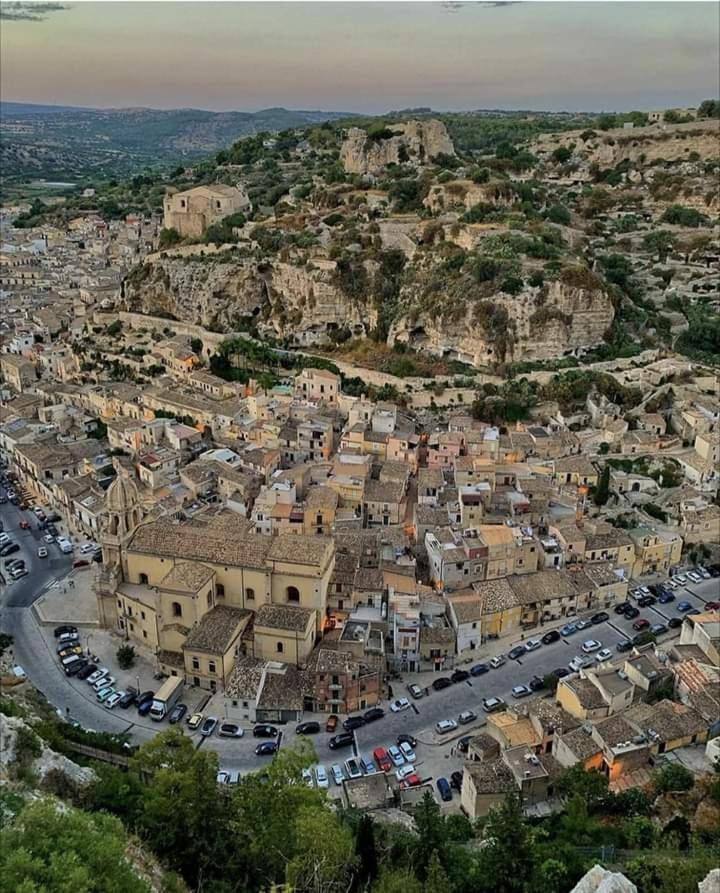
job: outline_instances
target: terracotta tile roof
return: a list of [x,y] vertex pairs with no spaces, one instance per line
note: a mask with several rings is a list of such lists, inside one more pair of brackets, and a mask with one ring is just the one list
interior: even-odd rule
[[463,769],[471,778],[477,793],[501,793],[516,790],[516,785],[513,773],[501,758],[483,762],[466,762]]
[[473,588],[481,596],[483,604],[483,616],[503,611],[515,607],[519,604],[516,594],[506,578],[502,578],[491,581],[485,581],[474,584]]
[[561,736],[560,740],[580,761],[584,761],[601,752],[601,748],[593,738],[590,732],[583,726],[579,727]]
[[572,676],[561,680],[560,684],[569,688],[576,696],[581,706],[585,709],[591,710],[601,708],[606,705],[598,688],[587,679]]
[[186,651],[202,651],[217,654],[224,654],[237,632],[238,625],[251,616],[251,611],[224,605],[218,605],[205,614],[198,625],[192,628],[182,647]]
[[227,698],[245,700],[254,700],[256,697],[265,662],[253,657],[245,656],[237,659],[235,666],[226,683],[225,692]]
[[651,729],[657,733],[662,740],[670,741],[706,731],[708,727],[707,721],[693,707],[671,701],[666,699],[652,705],[646,704],[639,704],[630,708],[625,714],[631,722],[643,730]]
[[332,538],[321,536],[307,536],[296,534],[281,534],[273,538],[267,553],[268,560],[293,562],[302,564],[322,566],[327,558],[329,548],[332,544]]
[[304,633],[315,613],[312,609],[287,605],[262,605],[255,614],[255,627],[266,627]]
[[160,586],[171,590],[195,593],[206,583],[214,577],[215,571],[207,565],[192,561],[180,561],[174,565],[162,580]]

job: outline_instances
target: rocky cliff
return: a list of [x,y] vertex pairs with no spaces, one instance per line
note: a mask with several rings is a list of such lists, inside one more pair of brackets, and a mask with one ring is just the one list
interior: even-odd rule
[[600,344],[614,317],[614,307],[606,290],[598,285],[565,282],[556,280],[537,288],[527,286],[517,296],[498,292],[485,300],[475,301],[444,311],[441,303],[417,314],[411,307],[397,318],[390,331],[388,341],[408,344],[415,348],[478,366],[491,365],[500,362],[552,359],[575,350]]
[[368,174],[380,174],[388,164],[408,164],[416,166],[429,162],[432,158],[441,154],[455,155],[454,146],[443,123],[434,119],[420,121],[414,120],[390,125],[381,131],[371,133],[359,128],[349,128],[340,150],[340,159],[347,173]]

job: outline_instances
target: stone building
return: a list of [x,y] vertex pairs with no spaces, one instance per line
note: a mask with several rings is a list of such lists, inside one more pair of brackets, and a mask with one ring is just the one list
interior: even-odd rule
[[175,229],[182,237],[198,238],[211,225],[232,214],[248,211],[252,205],[244,189],[222,184],[213,184],[196,187],[186,191],[167,194],[164,199],[164,228]]

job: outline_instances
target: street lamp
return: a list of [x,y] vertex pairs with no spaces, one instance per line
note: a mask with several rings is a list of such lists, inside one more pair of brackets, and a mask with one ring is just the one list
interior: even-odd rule
[[89,643],[92,638],[92,634],[88,634],[86,638],[86,651],[88,656],[90,656],[91,650],[90,652]]

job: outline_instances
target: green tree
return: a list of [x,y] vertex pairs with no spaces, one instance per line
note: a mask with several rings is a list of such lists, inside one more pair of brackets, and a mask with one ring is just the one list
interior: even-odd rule
[[519,795],[513,794],[508,796],[502,805],[491,810],[486,822],[483,835],[485,844],[480,853],[480,875],[491,880],[490,889],[497,893],[525,893],[531,883],[536,868],[537,858],[536,845],[532,831],[523,816]]
[[428,864],[427,875],[423,887],[423,893],[447,893],[451,888],[448,876],[443,867],[437,852],[433,851]]
[[148,893],[151,887],[138,877],[126,858],[127,836],[119,820],[109,815],[93,815],[68,807],[61,809],[53,802],[37,801],[24,807],[15,820],[0,831],[0,888],[18,893],[133,893]]
[[539,865],[533,884],[533,890],[537,890],[537,893],[565,893],[570,887],[568,883],[568,868],[564,862],[558,859],[552,858],[548,858]]
[[656,832],[654,823],[648,818],[644,816],[635,816],[624,820],[622,824],[622,832],[627,842],[627,846],[632,849],[651,849],[655,841]]
[[120,646],[117,650],[116,655],[118,663],[121,669],[128,670],[134,666],[136,659],[136,652],[133,646],[126,644]]
[[606,465],[603,469],[598,480],[598,484],[593,495],[594,500],[597,505],[602,506],[607,503],[609,496],[610,466]]
[[643,238],[643,245],[646,250],[657,255],[659,261],[664,263],[668,254],[673,248],[675,244],[675,236],[670,232],[666,230],[655,230],[645,234]]
[[164,228],[160,231],[158,244],[159,250],[170,248],[178,244],[182,239],[180,233],[174,228]]
[[657,793],[673,792],[678,792],[690,790],[694,785],[694,778],[693,773],[684,766],[676,763],[669,763],[654,773],[653,781],[655,789]]
[[425,880],[431,855],[436,852],[442,859],[445,853],[447,838],[445,823],[439,805],[431,793],[426,792],[416,809],[414,815],[414,821],[418,834],[418,838],[414,861],[416,873],[421,880]]
[[355,851],[358,866],[357,873],[357,878],[361,885],[366,885],[375,880],[378,872],[378,856],[375,835],[375,826],[371,817],[364,813],[359,820],[356,834]]
[[572,156],[572,150],[566,146],[559,146],[553,151],[552,156],[553,160],[558,163],[563,164],[570,160]]
[[567,800],[577,795],[584,799],[592,809],[607,796],[609,782],[607,777],[598,770],[587,770],[579,763],[561,773],[554,787],[560,796]]
[[547,219],[556,224],[567,226],[569,226],[572,220],[570,212],[564,205],[557,204],[551,206],[546,212]]
[[347,890],[356,861],[353,836],[349,827],[341,822],[340,818],[328,808],[314,807],[300,812],[294,819],[294,835],[295,853],[287,867],[287,881],[298,890],[317,891],[317,893],[328,893]]
[[406,869],[390,869],[383,872],[372,889],[372,893],[423,893],[423,887],[413,873]]

